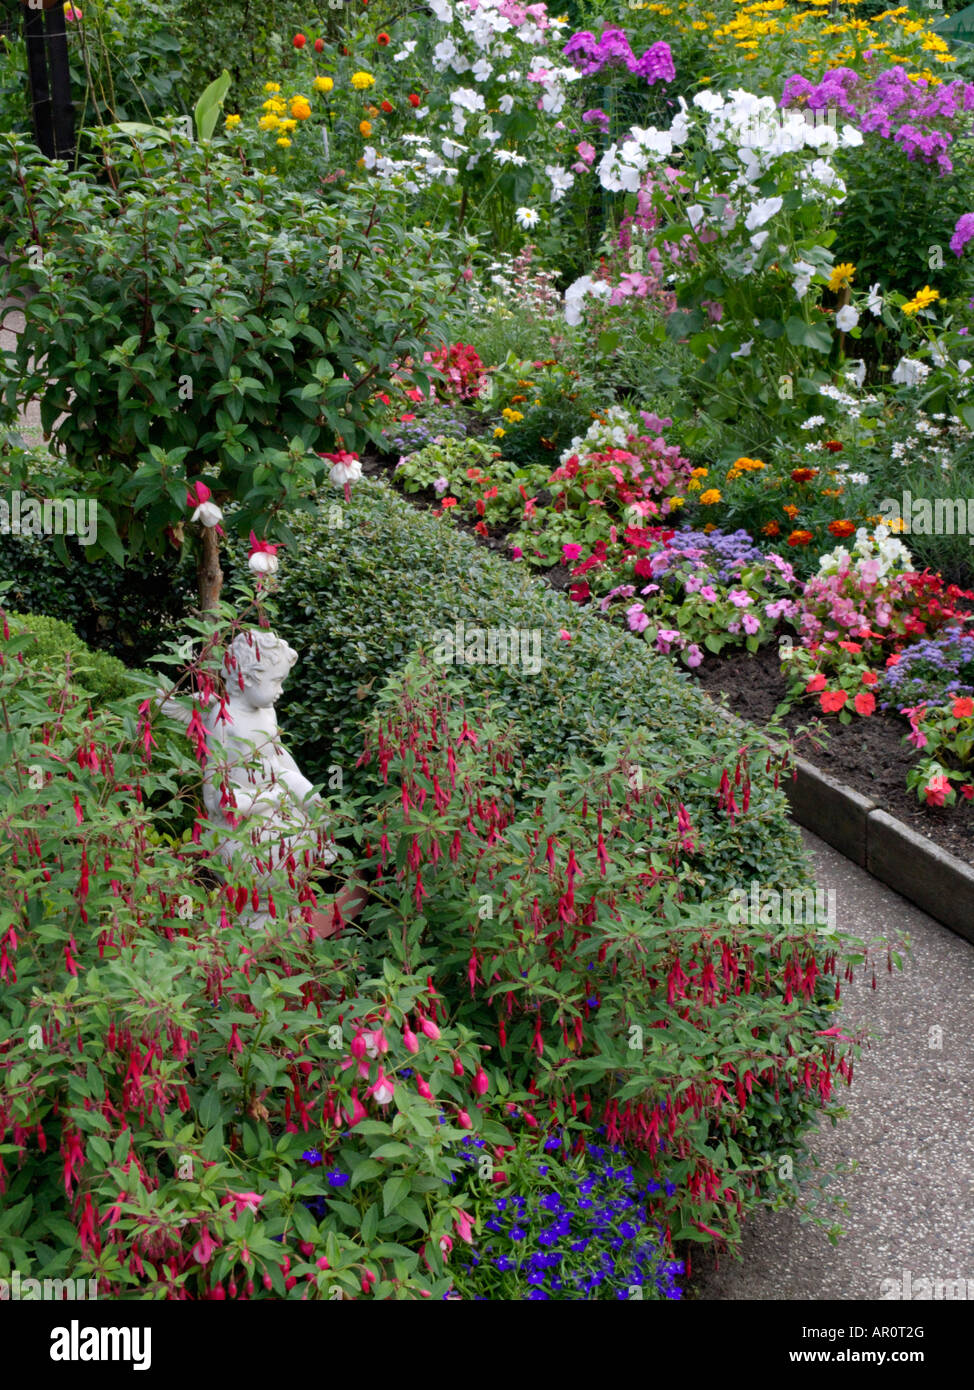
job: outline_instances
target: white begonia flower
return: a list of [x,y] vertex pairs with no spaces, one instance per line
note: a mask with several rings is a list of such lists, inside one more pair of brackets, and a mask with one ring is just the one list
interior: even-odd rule
[[883,306],[883,300],[880,290],[880,283],[878,282],[870,286],[867,298],[867,308],[875,317],[881,314]]
[[532,228],[538,224],[540,220],[540,215],[536,209],[524,206],[516,209],[515,214],[515,219],[519,226],[527,230]]
[[842,126],[841,137],[841,145],[845,148],[856,148],[862,146],[864,139],[863,135],[857,128],[848,124]]
[[441,71],[446,69],[457,55],[459,51],[453,39],[448,37],[441,40],[434,48],[432,58],[434,68]]
[[565,320],[570,326],[577,326],[582,320],[582,302],[587,294],[606,299],[611,292],[610,286],[604,281],[593,281],[591,276],[584,275],[568,286],[565,292]]
[[196,507],[191,516],[191,521],[195,522],[199,521],[204,527],[211,529],[219,525],[223,518],[223,513],[218,505],[210,501],[206,501]]
[[836,328],[841,332],[849,332],[857,326],[859,321],[859,315],[855,308],[851,305],[845,305],[837,311],[835,318]]

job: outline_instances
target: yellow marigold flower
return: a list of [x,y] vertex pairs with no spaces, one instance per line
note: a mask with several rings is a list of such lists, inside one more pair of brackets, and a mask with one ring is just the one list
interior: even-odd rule
[[496,427],[493,432],[493,437],[500,438],[504,436],[506,432],[502,427]]
[[850,263],[841,263],[832,267],[829,279],[829,289],[834,291],[850,286],[855,274],[855,266]]
[[292,141],[287,136],[283,136],[277,139],[276,144],[283,148],[288,148],[292,145]]
[[685,498],[681,496],[676,496],[669,499],[669,508],[671,511],[683,506],[685,503]]
[[927,286],[917,292],[913,299],[902,306],[902,311],[906,316],[911,316],[938,300],[940,296],[937,291]]
[[291,115],[294,119],[302,121],[307,119],[312,115],[310,103],[302,96],[295,96],[292,100],[290,106]]
[[228,130],[232,130],[239,126],[241,122],[241,116],[238,114],[229,114],[225,120],[225,128]]
[[366,108],[369,116],[373,117],[373,118],[379,115],[379,108],[373,104],[371,104]]
[[718,489],[712,488],[701,493],[700,502],[703,505],[712,505],[721,502],[721,494]]
[[702,528],[702,529],[706,534],[716,529],[716,523],[707,522]]
[[280,84],[273,82],[267,82],[264,85],[263,91],[270,93],[280,93]]
[[691,475],[693,477],[706,477],[708,474],[708,469],[703,467],[693,468]]
[[298,122],[293,119],[282,119],[279,124],[279,128],[282,133],[287,134],[296,129]]
[[361,91],[365,90],[374,85],[375,81],[374,77],[370,74],[363,71],[359,71],[352,74],[350,80],[352,87],[356,90]]
[[359,124],[359,131],[363,137],[368,138],[372,133],[372,126],[370,122],[366,120],[362,120]]
[[260,118],[258,124],[260,129],[268,132],[277,130],[280,126],[280,119],[272,113]]
[[332,78],[328,76],[319,76],[314,79],[313,87],[317,92],[326,94],[333,89],[334,83]]
[[262,103],[262,110],[276,114],[281,114],[287,109],[286,104],[281,98],[273,97]]
[[502,416],[510,423],[515,423],[521,421],[524,417],[522,412],[507,407],[501,411]]

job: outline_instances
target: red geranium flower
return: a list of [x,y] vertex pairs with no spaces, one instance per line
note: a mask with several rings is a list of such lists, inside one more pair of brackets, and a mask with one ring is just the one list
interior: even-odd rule
[[861,644],[848,641],[840,641],[837,645],[842,649],[851,653],[859,653],[862,649]]
[[959,789],[963,797],[968,800],[974,799],[974,785],[970,784],[962,784]]
[[820,704],[823,712],[828,713],[836,712],[842,708],[846,701],[847,697],[847,692],[843,690],[825,691],[820,696]]
[[320,54],[324,49],[324,43],[323,39],[319,37],[314,42],[314,51]]

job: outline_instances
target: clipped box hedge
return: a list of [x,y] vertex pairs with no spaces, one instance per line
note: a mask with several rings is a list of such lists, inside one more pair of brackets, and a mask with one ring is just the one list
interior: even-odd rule
[[671,769],[670,784],[689,808],[699,847],[695,862],[703,896],[752,881],[801,883],[808,879],[799,834],[788,818],[786,800],[767,772],[768,742],[755,730],[751,742],[751,799],[749,813],[732,822],[716,805],[715,778],[725,766],[733,778],[740,742],[690,679],[634,635],[621,631],[592,609],[578,607],[515,564],[492,553],[452,525],[410,505],[383,481],[365,480],[354,487],[351,505],[341,508],[342,526],[333,525],[335,493],[324,495],[319,513],[290,519],[299,542],[282,559],[275,626],[301,653],[280,706],[282,728],[308,774],[324,782],[331,766],[341,767],[346,788],[356,790],[354,762],[361,748],[360,726],[384,682],[420,646],[433,654],[441,634],[462,620],[466,628],[539,631],[543,660],[536,675],[517,665],[483,664],[447,668],[490,697],[494,718],[504,715],[515,724],[526,759],[523,790],[546,785],[548,768],[564,769],[572,757],[593,763],[608,745],[639,735],[651,766]]

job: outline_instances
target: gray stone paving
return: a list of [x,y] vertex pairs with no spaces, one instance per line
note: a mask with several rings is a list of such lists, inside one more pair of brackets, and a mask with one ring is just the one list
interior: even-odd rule
[[846,1028],[864,1024],[876,1037],[857,1065],[851,1090],[845,1087],[848,1115],[837,1127],[823,1126],[814,1137],[813,1149],[825,1165],[859,1163],[831,1186],[849,1207],[834,1217],[846,1232],[834,1247],[820,1227],[802,1222],[794,1211],[755,1213],[745,1228],[742,1263],[726,1260],[711,1271],[697,1270],[700,1297],[718,1300],[853,1300],[881,1298],[885,1280],[921,1279],[966,1281],[962,1293],[974,1301],[974,947],[914,908],[810,833],[803,832],[820,886],[837,890],[838,928],[869,940],[908,933],[914,950],[901,973],[877,969],[877,989],[871,989],[871,969],[842,986],[842,1021]]

